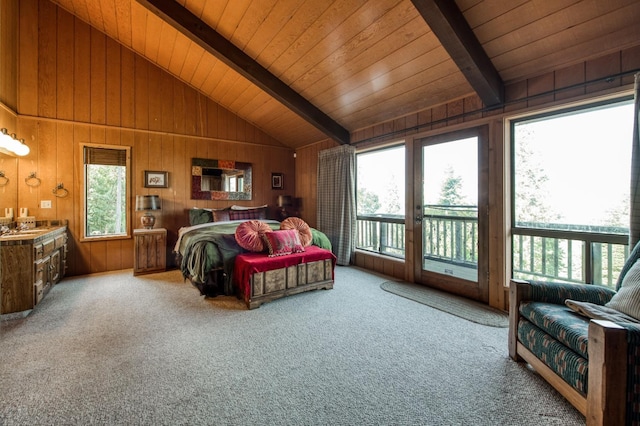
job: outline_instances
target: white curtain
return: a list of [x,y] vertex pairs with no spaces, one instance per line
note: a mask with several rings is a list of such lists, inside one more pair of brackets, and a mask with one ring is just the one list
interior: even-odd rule
[[318,229],[326,234],[332,245],[333,252],[336,256],[338,265],[350,265],[355,251],[356,212],[355,179],[356,175],[355,162],[355,147],[343,145],[338,147],[325,150],[319,152],[318,165],[317,199]]
[[630,232],[629,249],[631,250],[640,239],[640,128],[639,124],[640,116],[640,73],[635,74],[634,97],[634,116],[633,135],[632,156],[631,179],[630,206]]

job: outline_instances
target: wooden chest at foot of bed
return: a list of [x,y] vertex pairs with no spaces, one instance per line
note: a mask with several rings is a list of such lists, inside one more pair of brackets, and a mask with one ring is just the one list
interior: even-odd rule
[[244,254],[236,257],[234,272],[234,282],[249,309],[258,308],[262,303],[295,294],[318,289],[332,289],[334,281],[335,256],[329,251],[310,246],[305,253],[299,253],[278,257],[269,257],[263,254]]

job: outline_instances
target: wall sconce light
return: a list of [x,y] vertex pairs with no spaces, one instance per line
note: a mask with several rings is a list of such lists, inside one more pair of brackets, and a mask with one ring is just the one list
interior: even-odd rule
[[136,211],[145,211],[145,214],[141,218],[141,223],[144,229],[151,229],[154,227],[156,219],[151,213],[152,210],[160,210],[161,208],[160,199],[159,195],[137,195],[136,198]]
[[29,154],[30,150],[28,146],[24,143],[24,139],[17,139],[16,135],[15,133],[9,134],[7,128],[2,128],[0,131],[0,151],[4,151],[4,152],[18,156],[25,156]]

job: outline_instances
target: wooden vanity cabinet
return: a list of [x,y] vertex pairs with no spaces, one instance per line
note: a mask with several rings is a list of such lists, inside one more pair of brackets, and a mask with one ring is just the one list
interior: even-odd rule
[[66,271],[67,241],[67,226],[57,226],[35,234],[19,235],[0,238],[0,313],[3,317],[9,315],[27,315],[44,297],[51,288],[62,279]]

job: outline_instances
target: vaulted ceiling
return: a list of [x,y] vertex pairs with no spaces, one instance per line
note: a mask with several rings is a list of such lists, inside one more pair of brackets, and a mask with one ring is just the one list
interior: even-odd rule
[[473,0],[338,0],[51,0],[56,4],[150,61],[293,149],[328,138],[347,144],[351,132],[428,108],[477,93],[486,105],[500,103],[504,84],[537,75],[640,44],[640,0]]

